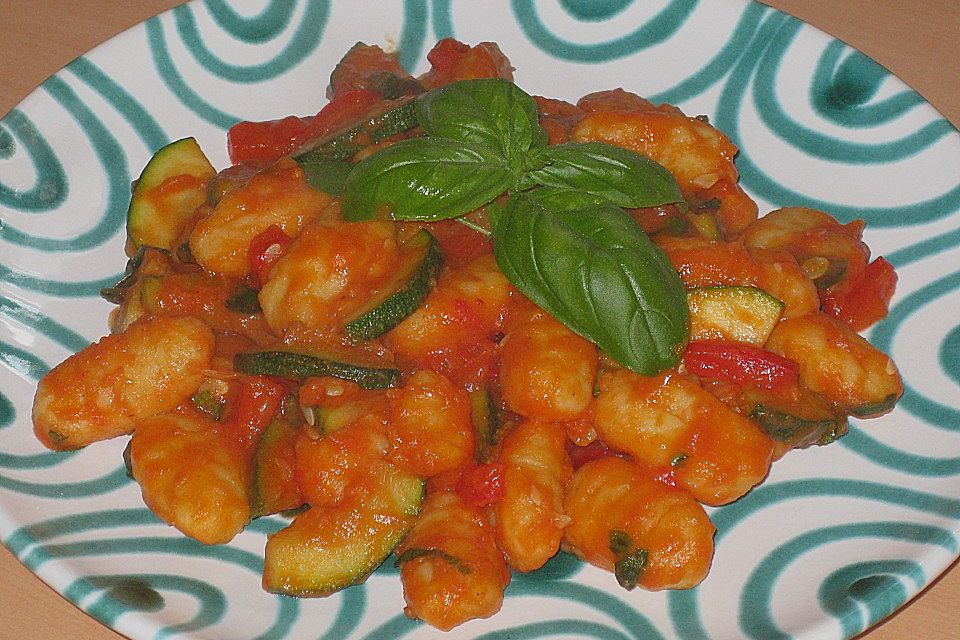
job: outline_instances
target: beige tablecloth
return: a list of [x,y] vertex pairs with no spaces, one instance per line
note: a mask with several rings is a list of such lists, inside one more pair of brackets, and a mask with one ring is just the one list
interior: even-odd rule
[[[771,0],[766,3],[796,15],[865,52],[911,85],[956,125],[960,125],[960,3],[956,0]],[[111,36],[180,2],[176,0],[0,0],[0,114],[5,114],[43,80],[73,59]],[[121,637],[79,611],[23,568],[4,547],[0,551],[0,640],[116,640]],[[862,636],[862,640],[954,640],[960,637],[960,569],[954,568],[894,617]]]

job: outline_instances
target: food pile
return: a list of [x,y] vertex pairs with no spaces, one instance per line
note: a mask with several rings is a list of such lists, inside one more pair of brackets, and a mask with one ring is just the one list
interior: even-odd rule
[[841,224],[827,213],[793,206],[758,216],[757,206],[738,185],[733,144],[707,120],[619,89],[590,94],[573,103],[528,95],[512,82],[512,65],[492,42],[471,46],[446,38],[429,53],[430,71],[415,79],[379,47],[356,44],[330,75],[329,103],[314,117],[237,123],[227,136],[233,165],[217,172],[191,137],[159,149],[134,184],[127,222],[128,274],[103,296],[118,305],[111,317],[111,334],[56,366],[38,385],[33,416],[37,437],[51,449],[75,450],[97,441],[132,433],[124,459],[155,515],[201,543],[226,544],[254,518],[280,513],[292,521],[266,542],[263,584],[268,591],[295,596],[324,596],[362,580],[387,559],[399,566],[408,614],[443,630],[497,612],[512,571],[535,571],[562,549],[606,570],[626,589],[685,589],[702,582],[712,562],[714,528],[703,506],[734,502],[764,480],[772,462],[792,449],[829,443],[846,433],[848,416],[871,417],[890,411],[904,390],[896,366],[857,333],[885,316],[897,279],[892,267],[862,243],[863,222]]

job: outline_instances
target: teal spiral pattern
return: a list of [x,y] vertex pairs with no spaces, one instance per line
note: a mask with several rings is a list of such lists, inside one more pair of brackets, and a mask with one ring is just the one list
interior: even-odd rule
[[960,167],[960,135],[921,98],[869,58],[787,15],[746,0],[502,0],[485,4],[447,0],[263,0],[205,0],[191,3],[148,21],[73,62],[0,120],[0,538],[26,566],[91,615],[132,638],[410,639],[435,637],[433,630],[405,617],[396,569],[384,565],[368,581],[324,600],[300,601],[265,594],[258,586],[265,535],[284,525],[279,517],[256,521],[229,546],[205,547],[168,529],[143,507],[138,488],[124,475],[119,440],[71,454],[46,453],[31,437],[30,406],[36,382],[51,366],[105,332],[108,307],[97,295],[123,271],[123,224],[130,183],[155,149],[174,139],[193,134],[217,166],[227,165],[223,131],[236,121],[315,113],[322,105],[331,65],[357,40],[395,46],[408,69],[424,71],[426,52],[437,37],[498,41],[516,66],[517,81],[531,92],[571,99],[595,90],[620,86],[709,118],[739,146],[742,181],[764,211],[789,204],[822,208],[845,220],[866,219],[868,243],[897,267],[901,282],[889,317],[871,330],[870,340],[893,356],[905,377],[906,395],[892,415],[854,427],[836,446],[792,454],[776,464],[768,482],[734,505],[715,510],[717,552],[711,577],[693,591],[654,594],[621,591],[610,577],[562,553],[537,573],[515,576],[498,617],[469,623],[444,637],[492,640],[548,638],[644,639],[849,638],[888,615],[935,578],[960,553],[960,430],[960,183],[949,167]]

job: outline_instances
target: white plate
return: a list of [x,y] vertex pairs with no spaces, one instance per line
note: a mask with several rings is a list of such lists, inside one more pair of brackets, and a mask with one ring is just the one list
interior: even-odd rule
[[60,71],[0,122],[0,536],[30,569],[83,609],[131,638],[427,638],[440,634],[403,616],[400,586],[393,569],[382,568],[366,583],[324,600],[298,601],[262,593],[258,580],[265,534],[278,520],[258,521],[228,546],[203,547],[161,524],[144,508],[137,487],[123,476],[120,439],[67,455],[44,452],[32,436],[29,416],[35,381],[49,367],[104,333],[109,305],[97,297],[100,287],[114,283],[123,267],[124,215],[129,185],[154,150],[169,140],[194,134],[217,166],[227,165],[223,129],[237,119],[264,119],[318,111],[332,65],[357,40],[398,46],[403,61],[421,72],[426,51],[436,38],[452,34],[467,42],[497,40],[516,66],[517,82],[530,92],[572,99],[592,90],[621,86],[709,117],[739,145],[743,183],[765,210],[790,203],[821,207],[843,219],[866,218],[870,245],[896,265],[901,279],[890,317],[871,330],[871,341],[895,356],[908,389],[894,413],[854,429],[836,445],[791,454],[775,465],[768,481],[740,502],[713,512],[719,530],[713,571],[701,587],[685,593],[623,592],[608,576],[563,556],[536,574],[514,577],[500,615],[455,629],[449,638],[838,638],[851,636],[893,611],[941,572],[957,556],[960,524],[960,330],[960,212],[960,137],[946,121],[901,82],[858,53],[782,12],[740,1],[515,0],[494,10],[485,2],[348,1],[252,4],[213,1],[183,6],[126,32]]

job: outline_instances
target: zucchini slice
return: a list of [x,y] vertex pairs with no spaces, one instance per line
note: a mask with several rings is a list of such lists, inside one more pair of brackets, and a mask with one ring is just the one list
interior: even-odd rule
[[168,250],[172,250],[185,225],[189,222],[198,206],[205,202],[207,182],[217,174],[194,138],[185,138],[171,143],[158,150],[149,161],[135,184],[127,217],[127,230],[130,241],[138,248],[145,245]]
[[720,339],[740,342],[762,347],[782,315],[784,303],[760,289],[752,286],[715,286],[690,289],[687,294],[691,323],[691,341]]
[[283,415],[277,415],[266,428],[259,439],[254,453],[252,478],[250,494],[251,517],[259,517],[282,512],[300,507],[304,502],[295,477],[296,458],[295,443],[297,436],[297,426],[293,424]]
[[111,314],[110,326],[113,333],[125,331],[132,323],[144,316],[156,313],[157,309],[155,303],[161,278],[172,272],[171,261],[166,251],[144,246],[128,261],[127,274],[116,286],[102,291],[102,295],[107,299],[120,305]]
[[407,100],[401,104],[371,117],[350,129],[319,139],[295,154],[296,161],[303,166],[312,162],[328,160],[347,160],[364,148],[380,142],[387,138],[418,126],[414,100]]
[[376,412],[382,402],[381,398],[375,396],[366,397],[334,407],[323,407],[319,406],[303,407],[304,414],[308,423],[315,433],[320,436],[329,435],[351,424],[366,415]]
[[711,212],[697,213],[689,212],[687,217],[697,236],[705,238],[717,240],[721,239],[721,232],[715,214]]
[[498,440],[499,432],[501,426],[499,412],[497,404],[489,387],[485,386],[469,392],[471,408],[471,420],[474,428],[475,438],[475,458],[478,463],[486,463]]
[[322,597],[363,580],[391,554],[412,527],[423,501],[424,489],[423,480],[382,460],[371,468],[369,473],[340,504],[330,507],[314,507],[298,515],[290,526],[269,537],[265,552],[263,579],[264,589],[270,592],[296,597]]
[[348,360],[338,355],[279,350],[238,353],[234,359],[234,366],[237,371],[252,375],[263,375],[276,376],[301,381],[311,377],[330,376],[353,381],[366,389],[379,389],[397,386],[400,379],[400,373],[398,369]]
[[414,312],[423,302],[434,285],[442,267],[442,255],[436,239],[426,230],[421,230],[402,246],[401,265],[389,284],[376,293],[367,305],[361,309],[346,322],[345,329],[347,336],[355,340],[371,340],[384,334]]
[[262,312],[257,295],[257,291],[243,284],[238,284],[229,298],[225,301],[225,305],[228,310],[247,315],[253,315]]

